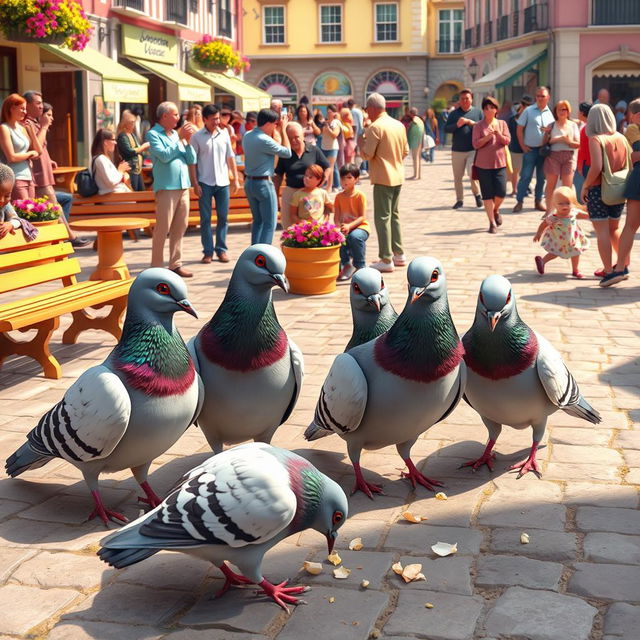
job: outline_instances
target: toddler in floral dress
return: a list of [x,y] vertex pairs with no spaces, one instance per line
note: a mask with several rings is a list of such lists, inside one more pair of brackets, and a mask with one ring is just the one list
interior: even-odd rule
[[577,222],[578,219],[589,219],[588,215],[577,201],[573,187],[563,186],[555,190],[553,194],[553,203],[555,211],[543,218],[533,239],[534,243],[540,241],[542,247],[547,251],[546,255],[535,257],[536,269],[540,275],[544,275],[546,263],[558,257],[571,260],[573,277],[580,279],[584,277],[579,270],[579,262],[580,256],[589,246],[589,240]]

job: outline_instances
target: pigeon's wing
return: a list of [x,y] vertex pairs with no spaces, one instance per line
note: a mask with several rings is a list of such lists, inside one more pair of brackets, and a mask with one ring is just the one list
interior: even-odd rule
[[451,414],[463,397],[467,403],[469,403],[464,393],[466,388],[467,374],[466,366],[463,360],[461,361],[459,367],[459,373],[457,382],[458,386],[456,394],[451,404],[437,422],[443,421],[445,419]]
[[281,424],[287,420],[291,414],[296,404],[301,391],[302,384],[304,376],[304,360],[302,352],[292,339],[288,337],[291,365],[295,379],[295,389],[291,401],[282,417]]
[[195,413],[189,425],[193,424],[197,425],[197,419],[203,406],[205,393],[204,385],[200,376],[200,365],[197,352],[196,343],[197,335],[189,340],[186,344],[187,349],[193,361],[196,373],[198,384],[198,401]]
[[85,462],[106,457],[113,451],[125,433],[131,414],[131,400],[122,380],[102,364],[86,370],[68,390],[61,401],[43,415],[36,427],[28,434],[29,444],[36,452],[62,458],[72,463]]
[[[207,544],[217,544],[238,547],[263,543],[273,538],[291,523],[298,507],[296,497],[290,487],[288,470],[262,446],[253,443],[232,448],[210,458],[187,474],[179,488],[167,497],[152,518],[148,518],[139,528],[140,534],[155,542],[148,544],[170,548]],[[247,454],[248,446],[252,450]]]
[[581,395],[577,383],[567,368],[560,354],[548,341],[535,331],[538,342],[538,355],[536,361],[536,369],[541,383],[550,401],[559,408],[572,415],[589,421],[597,425],[601,420],[601,416]]
[[197,345],[196,341],[198,336],[196,335],[191,338],[186,344],[187,349],[193,360],[195,369],[198,374],[200,373],[200,365],[197,350]]
[[366,408],[368,396],[368,387],[365,375],[356,360],[347,353],[342,353],[336,357],[321,390],[314,417],[314,423],[321,428],[340,434],[351,433],[359,427]]

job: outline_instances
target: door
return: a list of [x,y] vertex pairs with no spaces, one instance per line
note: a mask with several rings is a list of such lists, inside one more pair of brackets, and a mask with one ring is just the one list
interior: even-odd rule
[[60,166],[77,166],[77,147],[76,142],[78,138],[77,131],[76,92],[74,78],[74,72],[42,72],[41,77],[41,88],[44,101],[52,105],[54,117],[54,122],[47,135],[48,147],[51,158]]
[[17,81],[16,60],[16,48],[0,47],[0,102],[10,95],[18,91]]

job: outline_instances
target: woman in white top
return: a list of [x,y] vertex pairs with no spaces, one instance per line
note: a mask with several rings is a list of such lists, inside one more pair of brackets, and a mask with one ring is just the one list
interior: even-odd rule
[[561,99],[555,106],[553,112],[556,121],[548,127],[544,135],[543,144],[551,145],[551,152],[544,162],[544,171],[546,183],[545,196],[548,211],[552,210],[553,193],[560,177],[562,186],[572,186],[574,173],[576,168],[577,150],[580,145],[580,138],[579,127],[571,118],[571,107],[569,102]]
[[341,125],[338,116],[337,108],[333,105],[327,105],[327,116],[322,128],[321,149],[329,163],[330,167],[326,188],[330,193],[333,185],[339,187],[339,176],[336,178],[337,170],[336,164],[339,147],[338,137],[341,131]]
[[114,192],[118,193],[131,191],[126,182],[128,178],[127,172],[130,170],[130,165],[125,161],[120,162],[117,167],[113,164],[114,151],[116,147],[116,139],[115,135],[112,131],[105,129],[99,129],[96,134],[91,147],[92,161],[91,170],[95,181],[99,189],[99,195],[102,195]]

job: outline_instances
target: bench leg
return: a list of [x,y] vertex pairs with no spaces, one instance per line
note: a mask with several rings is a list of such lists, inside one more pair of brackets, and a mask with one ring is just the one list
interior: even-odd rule
[[127,296],[123,296],[112,301],[100,305],[96,305],[91,308],[100,308],[111,304],[112,308],[108,315],[101,317],[95,317],[89,313],[84,309],[72,313],[72,322],[70,326],[64,333],[61,340],[65,344],[75,344],[78,336],[82,331],[89,329],[100,329],[109,333],[119,340],[122,334],[122,317],[126,309],[127,301]]
[[5,333],[0,333],[0,366],[9,355],[22,355],[30,357],[37,361],[42,366],[44,375],[48,378],[59,379],[61,375],[61,367],[58,361],[51,353],[49,347],[49,341],[52,334],[59,327],[59,317],[56,317],[20,330],[24,332],[34,329],[38,331],[32,340],[26,341],[18,341]]

